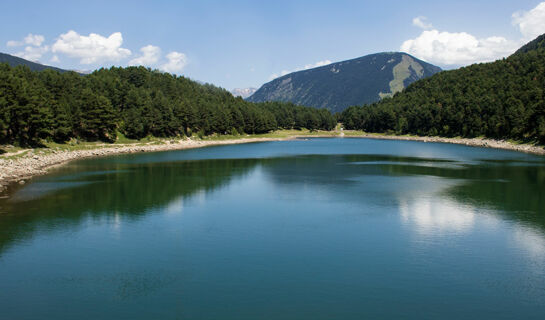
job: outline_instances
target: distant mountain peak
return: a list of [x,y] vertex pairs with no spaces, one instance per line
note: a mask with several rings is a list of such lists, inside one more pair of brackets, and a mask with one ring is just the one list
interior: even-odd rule
[[440,68],[420,60],[408,54],[399,52],[382,52],[306,70],[294,72],[278,78],[264,85],[247,100],[254,102],[277,101],[292,102],[296,104],[328,109],[335,112],[343,110],[351,105],[360,105],[375,102],[383,98],[392,96],[396,93],[401,91],[411,83],[420,79],[428,77],[442,70]]
[[236,88],[230,91],[235,97],[241,96],[244,100],[245,99],[249,97],[254,94],[257,90],[257,88],[249,87],[251,88]]

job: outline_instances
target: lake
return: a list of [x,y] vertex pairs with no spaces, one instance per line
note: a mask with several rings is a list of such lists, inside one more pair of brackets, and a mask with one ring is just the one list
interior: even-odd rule
[[10,198],[0,200],[0,319],[447,319],[545,319],[545,158],[521,153],[448,144],[343,138],[339,139],[315,139],[222,146],[170,152],[118,156],[72,162],[19,188]]

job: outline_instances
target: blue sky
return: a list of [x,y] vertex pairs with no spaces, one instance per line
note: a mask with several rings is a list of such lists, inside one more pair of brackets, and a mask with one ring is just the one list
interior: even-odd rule
[[321,64],[354,58],[376,52],[405,50],[417,57],[447,68],[483,61],[489,61],[507,55],[524,42],[545,31],[545,2],[525,0],[465,1],[405,1],[282,1],[111,1],[15,1],[3,0],[0,15],[0,51],[21,56],[47,64],[69,69],[90,70],[103,66],[141,64],[208,82],[227,88],[258,87],[275,76]]

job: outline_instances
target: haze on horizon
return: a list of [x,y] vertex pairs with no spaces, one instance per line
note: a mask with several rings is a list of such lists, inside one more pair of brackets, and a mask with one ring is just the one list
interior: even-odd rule
[[100,1],[91,2],[79,1],[7,1],[1,14],[4,27],[0,29],[0,51],[61,68],[79,70],[93,70],[101,67],[141,65],[215,84],[229,89],[255,87],[287,73],[383,51],[403,51],[446,69],[482,62],[492,61],[509,55],[524,43],[545,32],[545,2],[528,0],[516,1],[453,1],[443,2],[420,0],[409,3],[397,0],[386,3],[363,1],[277,1],[273,4],[254,1],[157,1],[153,3],[138,1]]

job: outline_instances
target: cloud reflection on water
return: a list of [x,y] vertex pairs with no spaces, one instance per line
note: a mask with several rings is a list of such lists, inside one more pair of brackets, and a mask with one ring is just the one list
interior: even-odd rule
[[448,232],[462,233],[471,231],[475,224],[476,218],[475,210],[469,206],[462,205],[453,201],[446,199],[435,199],[427,198],[416,198],[399,200],[399,208],[402,221],[406,224],[413,224],[417,233],[426,235],[441,234]]
[[514,228],[512,235],[514,243],[521,249],[531,258],[541,259],[545,259],[545,235],[541,232],[533,227],[525,226],[521,224],[517,224]]

